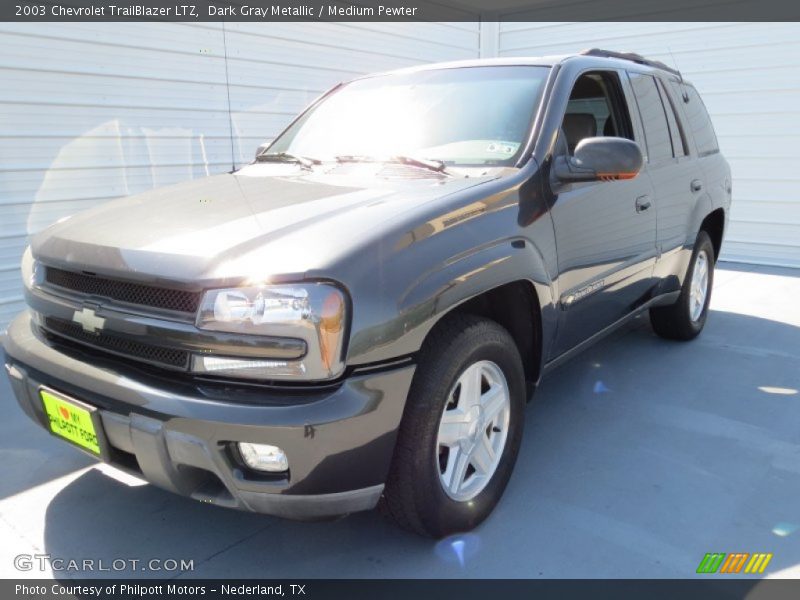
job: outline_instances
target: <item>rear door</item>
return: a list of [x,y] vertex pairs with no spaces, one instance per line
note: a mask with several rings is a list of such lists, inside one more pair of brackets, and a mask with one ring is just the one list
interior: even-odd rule
[[657,247],[660,264],[656,271],[657,276],[667,276],[674,271],[674,259],[687,242],[687,230],[692,212],[703,191],[703,174],[696,160],[690,153],[683,125],[676,112],[674,99],[668,93],[661,79],[652,75],[630,71],[628,75],[635,95],[647,145],[646,171],[653,184],[657,214]]

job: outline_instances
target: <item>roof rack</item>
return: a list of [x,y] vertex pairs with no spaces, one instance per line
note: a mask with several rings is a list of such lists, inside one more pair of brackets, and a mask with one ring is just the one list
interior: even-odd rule
[[581,51],[578,55],[608,58],[613,58],[631,61],[637,63],[666,71],[675,75],[682,81],[683,79],[681,74],[678,70],[668,66],[662,62],[648,59],[636,53],[628,52],[620,52],[610,51],[596,48],[592,48]]

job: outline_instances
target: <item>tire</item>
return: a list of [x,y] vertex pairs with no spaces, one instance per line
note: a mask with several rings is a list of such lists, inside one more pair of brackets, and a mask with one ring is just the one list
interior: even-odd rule
[[[695,338],[702,330],[707,319],[709,304],[713,287],[715,256],[713,245],[707,231],[701,230],[698,234],[690,262],[690,266],[683,284],[680,296],[674,304],[667,306],[650,308],[650,319],[653,329],[660,337],[674,340],[687,341]],[[697,303],[698,295],[692,291],[695,284],[701,287],[705,286],[705,293],[701,303]],[[696,281],[695,275],[701,274],[704,267],[707,274],[704,280]]]
[[[418,366],[410,390],[381,504],[381,510],[402,527],[419,534],[437,538],[473,529],[489,515],[501,497],[511,475],[522,438],[526,388],[522,360],[511,335],[496,322],[470,315],[453,315],[441,323],[432,331],[419,354]],[[490,423],[488,417],[498,411]]]

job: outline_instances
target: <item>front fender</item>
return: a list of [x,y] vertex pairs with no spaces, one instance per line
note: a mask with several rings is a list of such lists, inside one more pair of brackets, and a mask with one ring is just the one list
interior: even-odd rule
[[353,331],[349,352],[351,365],[378,362],[417,352],[433,326],[454,308],[466,301],[485,292],[511,282],[527,280],[534,286],[541,308],[543,341],[546,345],[554,333],[557,319],[551,282],[543,255],[529,240],[517,238],[497,241],[433,266],[422,273],[398,295],[395,315],[386,321],[358,331]]

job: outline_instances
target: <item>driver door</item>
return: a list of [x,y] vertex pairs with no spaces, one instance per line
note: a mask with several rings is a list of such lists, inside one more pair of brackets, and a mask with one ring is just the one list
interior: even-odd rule
[[[655,197],[650,178],[642,172],[633,179],[612,181],[574,182],[554,182],[553,188],[557,195],[551,212],[554,225],[558,257],[559,323],[553,358],[571,349],[629,313],[646,299],[653,285],[653,271],[656,258],[656,214]],[[645,144],[631,116],[636,106],[622,74],[616,70],[583,72],[575,81],[563,122],[556,153],[572,153],[583,138],[598,136],[623,137],[637,141],[645,154]]]

